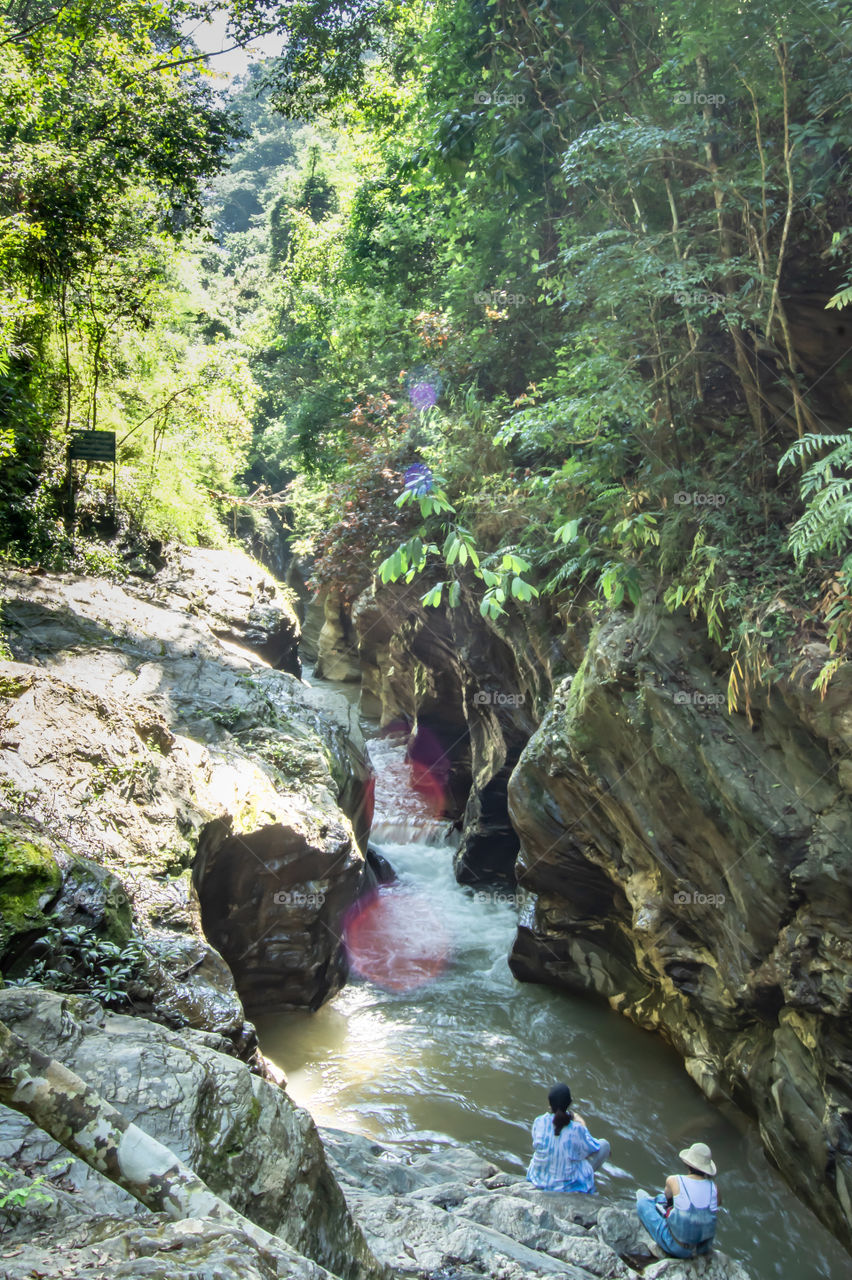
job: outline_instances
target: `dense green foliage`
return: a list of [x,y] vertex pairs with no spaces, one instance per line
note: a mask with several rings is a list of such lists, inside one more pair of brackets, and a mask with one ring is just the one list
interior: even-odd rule
[[[339,518],[320,543],[319,579],[352,594],[379,564],[385,581],[425,573],[426,601],[452,607],[460,581],[482,578],[483,611],[492,616],[540,591],[561,614],[603,603],[628,607],[648,593],[704,619],[712,639],[732,653],[732,701],[777,664],[794,664],[793,640],[828,633],[833,647],[845,647],[850,590],[843,555],[852,503],[843,430],[852,348],[845,324],[833,322],[848,271],[849,90],[845,70],[852,32],[850,5],[787,6],[781,14],[766,4],[542,5],[531,11],[497,2],[380,10],[374,59],[324,103],[358,154],[362,181],[338,220],[323,220],[323,245],[291,243],[284,288],[295,287],[313,363],[291,385],[289,449],[298,448],[309,471],[340,476],[328,514]],[[395,492],[377,504],[376,476],[392,477],[416,462],[433,468],[442,505],[400,532],[388,516]],[[310,111],[318,87],[311,66],[293,56],[286,67],[287,110]],[[373,442],[354,467],[345,447],[352,423],[340,406],[342,392],[355,398],[360,433]],[[355,576],[339,559],[346,533],[360,537]],[[789,450],[797,441],[814,464],[799,486]],[[402,498],[423,507],[426,490]]]
[[[563,620],[603,606],[633,608],[646,595],[702,618],[714,642],[731,655],[731,700],[780,667],[792,668],[801,642],[826,637],[833,651],[822,685],[846,654],[852,599],[846,541],[852,512],[847,410],[852,366],[849,185],[852,126],[847,66],[852,39],[852,3],[771,5],[762,0],[652,4],[544,3],[531,10],[496,0],[276,4],[243,0],[229,7],[237,39],[263,28],[286,33],[285,51],[239,85],[224,112],[181,30],[186,7],[122,0],[105,23],[92,6],[9,5],[1,111],[9,149],[0,187],[0,263],[11,288],[4,316],[4,529],[23,554],[58,546],[65,439],[74,425],[114,425],[120,436],[120,498],[150,532],[214,541],[222,528],[286,487],[296,549],[314,556],[314,581],[350,599],[372,579],[422,578],[427,603],[453,608],[466,582],[493,621],[536,596]],[[231,136],[240,126],[244,136],[219,177]],[[203,188],[213,233],[201,231]]]
[[[204,188],[223,163],[236,128],[203,70],[179,25],[187,7],[168,8],[157,0],[123,0],[104,9],[88,0],[63,5],[24,0],[6,5],[0,23],[0,112],[4,141],[0,172],[0,266],[5,284],[0,355],[0,403],[3,415],[0,531],[7,548],[56,561],[80,553],[61,528],[68,478],[65,447],[72,429],[114,429],[119,439],[119,493],[122,509],[160,536],[222,537],[204,488],[229,483],[248,441],[254,388],[241,348],[212,340],[204,347],[186,323],[200,293],[188,258],[179,248],[204,226]],[[106,481],[92,473],[79,496],[80,517],[93,528],[106,514]]]

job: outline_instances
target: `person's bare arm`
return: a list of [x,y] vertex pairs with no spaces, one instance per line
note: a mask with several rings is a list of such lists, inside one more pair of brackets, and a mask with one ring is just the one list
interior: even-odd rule
[[587,1128],[587,1124],[584,1118],[577,1113],[572,1111],[572,1117],[574,1121]]
[[671,1204],[678,1193],[680,1189],[679,1178],[675,1175],[670,1175],[666,1180],[664,1190],[667,1201]]

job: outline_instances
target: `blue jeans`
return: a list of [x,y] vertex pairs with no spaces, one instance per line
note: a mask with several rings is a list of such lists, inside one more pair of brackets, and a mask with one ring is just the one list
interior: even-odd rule
[[600,1145],[600,1149],[588,1157],[594,1171],[598,1171],[605,1161],[609,1159],[611,1152],[611,1145],[609,1141],[605,1139],[599,1139]]
[[674,1240],[668,1227],[666,1218],[659,1214],[657,1204],[666,1205],[665,1196],[661,1194],[654,1198],[641,1191],[637,1191],[637,1212],[642,1224],[652,1237],[669,1256],[680,1258],[691,1258],[697,1255],[709,1254],[712,1249],[712,1239],[702,1241],[693,1249],[684,1248]]

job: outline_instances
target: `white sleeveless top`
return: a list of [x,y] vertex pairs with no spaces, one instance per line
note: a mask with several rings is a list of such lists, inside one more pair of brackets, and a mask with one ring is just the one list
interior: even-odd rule
[[690,1207],[698,1209],[709,1209],[716,1213],[718,1209],[717,1190],[715,1180],[709,1179],[697,1179],[678,1174],[679,1191],[674,1197],[673,1208],[688,1211]]

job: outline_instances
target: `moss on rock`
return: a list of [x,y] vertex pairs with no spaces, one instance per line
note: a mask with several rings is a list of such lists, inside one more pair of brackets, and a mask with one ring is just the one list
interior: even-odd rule
[[0,964],[17,951],[19,941],[48,926],[44,909],[58,894],[62,880],[60,868],[47,842],[37,836],[25,821],[10,813],[2,813],[0,819],[3,828],[0,832]]

